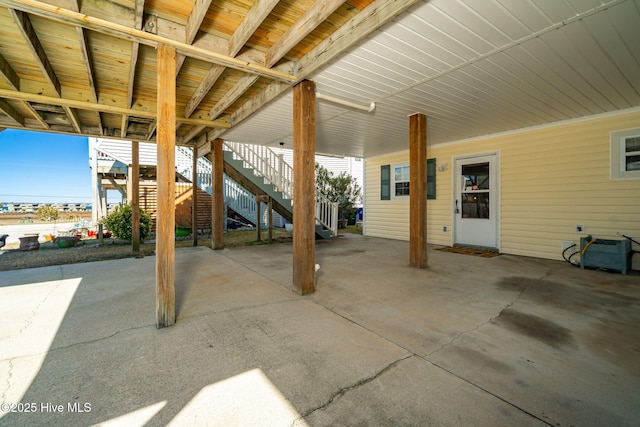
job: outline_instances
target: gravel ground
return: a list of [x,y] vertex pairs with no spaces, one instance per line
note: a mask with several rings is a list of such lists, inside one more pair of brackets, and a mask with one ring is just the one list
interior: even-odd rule
[[[104,246],[99,246],[96,239],[83,239],[78,242],[77,246],[66,248],[58,248],[54,242],[41,242],[39,250],[25,251],[19,250],[19,243],[8,244],[0,250],[0,271],[4,271],[47,266],[117,259],[139,256],[149,256],[154,254],[155,248],[155,241],[149,241],[141,245],[141,255],[133,254],[129,242],[113,239],[104,239]],[[266,231],[262,235],[262,241],[256,242],[256,232],[252,230],[230,231],[225,235],[225,246],[230,247],[260,244],[266,244]],[[279,243],[291,241],[291,233],[280,230],[274,230],[274,242]],[[191,247],[193,243],[190,237],[176,239],[176,247]],[[209,236],[205,236],[198,239],[198,246],[212,247]]]

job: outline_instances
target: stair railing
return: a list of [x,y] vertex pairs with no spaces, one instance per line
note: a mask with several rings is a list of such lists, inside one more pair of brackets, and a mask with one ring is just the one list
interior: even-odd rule
[[[283,155],[276,153],[266,146],[245,144],[225,141],[223,146],[225,150],[233,152],[235,156],[253,169],[257,175],[261,176],[289,199],[293,199],[293,168],[283,160]],[[257,210],[255,201],[250,193],[234,181],[225,176],[225,199],[231,208],[255,223]],[[315,206],[316,220],[336,236],[338,228],[338,204],[321,196],[317,196]],[[211,191],[211,162],[205,158],[198,158],[198,185],[209,192]],[[183,165],[181,173],[186,176],[191,176],[192,162],[191,158],[192,154],[191,150],[178,146],[179,153],[176,157],[182,160],[175,163]]]
[[293,168],[283,160],[283,156],[276,153],[269,148],[265,146],[245,144],[225,141],[224,148],[232,152],[240,159],[254,170],[267,181],[275,186],[277,190],[285,195],[289,199],[293,199]]
[[316,220],[322,224],[327,229],[331,230],[333,237],[337,236],[338,224],[338,203],[333,202],[321,195],[317,195],[315,203],[315,214]]
[[[192,178],[192,173],[193,163],[192,158],[193,154],[193,150],[182,146],[176,146],[176,168],[177,172],[190,179]],[[211,187],[211,174],[212,168],[211,161],[205,157],[198,157],[197,166],[198,171],[197,176],[197,183],[200,188],[204,189],[208,186]]]
[[225,175],[224,178],[224,196],[225,202],[229,207],[250,221],[256,224],[258,220],[257,215],[257,205],[254,196],[243,187],[232,179]]
[[[272,184],[289,199],[293,199],[293,168],[283,160],[283,156],[276,153],[266,146],[253,145],[224,141],[224,148],[232,152],[241,160],[256,171],[258,175],[263,176],[268,182]],[[337,235],[338,225],[338,204],[330,201],[322,196],[317,196],[315,206],[316,220],[332,232],[333,237]]]

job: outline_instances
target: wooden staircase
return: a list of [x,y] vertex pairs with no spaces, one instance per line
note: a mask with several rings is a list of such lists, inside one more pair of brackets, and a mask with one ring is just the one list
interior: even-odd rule
[[[193,193],[193,189],[189,189],[177,197],[175,203],[175,216],[176,226],[187,227],[191,227],[192,219]],[[203,231],[210,231],[211,229],[212,216],[211,207],[211,195],[198,187],[197,192],[197,229]]]
[[[185,185],[185,183],[176,183],[175,216],[175,220],[176,226],[185,227],[191,227],[192,213],[192,189],[191,184]],[[152,224],[151,231],[155,233],[157,206],[157,187],[156,183],[148,182],[140,185],[140,208],[149,213],[152,219]],[[198,223],[198,230],[210,232],[212,219],[211,208],[211,195],[202,189],[198,189],[197,217]]]

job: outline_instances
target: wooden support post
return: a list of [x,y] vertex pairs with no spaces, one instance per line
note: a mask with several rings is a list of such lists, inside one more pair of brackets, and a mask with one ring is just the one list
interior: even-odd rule
[[139,172],[139,141],[132,141],[132,162],[130,172],[130,193],[129,197],[132,208],[132,251],[135,255],[140,253],[140,229],[139,184],[140,173]]
[[418,268],[427,268],[427,167],[426,162],[427,158],[426,154],[427,144],[427,120],[425,115],[420,113],[409,116],[410,136],[410,266]]
[[192,230],[193,246],[198,246],[198,183],[197,185],[198,175],[197,166],[198,164],[197,147],[193,146],[192,151],[192,208]]
[[293,285],[295,290],[302,295],[315,292],[315,144],[315,115],[316,111],[315,82],[305,80],[293,87],[293,149],[294,155],[293,228]]
[[158,328],[168,327],[175,323],[175,150],[176,90],[176,49],[159,44],[157,52],[157,191],[156,256],[156,324]]
[[255,197],[256,207],[256,241],[261,241],[261,203],[259,199],[258,200],[259,195]]
[[103,246],[104,244],[104,237],[103,233],[104,231],[103,225],[104,224],[100,223],[98,225],[98,238],[99,246]]
[[[261,241],[261,221],[262,217],[261,210],[261,204],[264,203],[271,207],[271,197],[267,195],[255,195],[254,198],[257,208],[257,217],[256,221],[257,237],[257,241]],[[269,238],[269,243],[271,243],[271,226],[270,224],[267,226]],[[269,218],[272,216],[268,213]]]
[[273,208],[272,199],[270,196],[268,202],[267,206],[268,212],[267,218],[268,216],[268,243],[272,245],[272,231],[273,225],[272,227],[273,221]]
[[224,178],[223,174],[224,166],[223,149],[222,151],[223,139],[216,139],[211,142],[212,170],[212,243],[213,249],[224,249],[224,221],[225,217],[224,208]]

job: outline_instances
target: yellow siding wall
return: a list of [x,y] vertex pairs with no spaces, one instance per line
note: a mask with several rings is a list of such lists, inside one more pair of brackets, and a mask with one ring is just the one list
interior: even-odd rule
[[[562,241],[572,241],[578,245],[580,237],[589,234],[597,238],[619,238],[618,232],[640,238],[640,180],[610,180],[610,131],[640,127],[640,111],[612,116],[600,117],[465,142],[428,147],[427,158],[436,158],[438,166],[447,163],[447,171],[437,171],[437,200],[428,200],[428,243],[433,244],[452,245],[452,184],[454,169],[454,157],[477,153],[498,152],[500,173],[500,251],[505,253],[561,260]],[[408,240],[409,201],[380,201],[380,165],[408,161],[409,151],[367,159],[365,166],[365,231],[366,235]],[[575,224],[584,224],[586,233],[582,235],[575,232]],[[448,232],[441,231],[446,224]],[[634,268],[640,263],[636,258]]]

